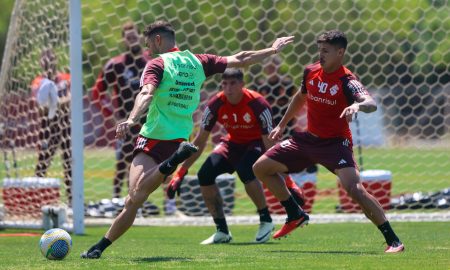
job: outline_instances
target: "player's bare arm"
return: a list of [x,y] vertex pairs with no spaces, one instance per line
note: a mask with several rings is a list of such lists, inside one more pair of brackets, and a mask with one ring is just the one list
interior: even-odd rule
[[136,97],[135,101],[134,106],[127,120],[118,124],[116,128],[116,138],[120,139],[124,139],[129,130],[131,126],[138,122],[141,116],[149,106],[153,98],[153,94],[156,89],[152,84],[148,84],[143,86],[141,90]]
[[363,111],[361,112],[369,113],[373,112],[377,110],[377,105],[374,99],[369,95],[361,95],[357,97],[355,102],[351,105],[345,108],[342,113],[341,112],[340,118],[346,117],[346,120],[350,123],[353,119],[354,114],[356,120],[356,115],[358,111]]
[[244,67],[255,63],[260,62],[271,55],[279,52],[285,47],[289,44],[293,42],[294,36],[285,37],[277,38],[270,48],[268,48],[256,51],[243,51],[231,56],[227,56],[227,68],[238,67]]
[[270,139],[275,140],[280,140],[287,125],[295,116],[300,109],[302,108],[306,101],[306,94],[300,92],[302,91],[300,89],[293,97],[290,103],[289,104],[288,108],[282,119],[279,123],[272,131],[269,136]]
[[269,138],[269,135],[261,135],[261,138],[263,142],[265,149],[267,150],[272,147],[275,143],[274,141]]

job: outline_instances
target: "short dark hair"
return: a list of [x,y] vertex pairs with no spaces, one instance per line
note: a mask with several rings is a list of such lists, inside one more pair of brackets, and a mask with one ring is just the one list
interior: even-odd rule
[[228,68],[223,72],[222,76],[222,80],[229,79],[234,79],[232,78],[239,80],[239,81],[243,81],[243,73],[241,69],[233,68]]
[[317,42],[318,44],[323,43],[327,43],[339,47],[337,48],[342,48],[346,49],[347,47],[347,38],[345,34],[341,31],[337,30],[332,30],[323,33],[317,38]]
[[175,37],[175,32],[173,26],[168,22],[163,20],[159,20],[147,26],[144,32],[144,36],[149,38],[150,37],[155,34],[162,34],[170,37],[174,39]]

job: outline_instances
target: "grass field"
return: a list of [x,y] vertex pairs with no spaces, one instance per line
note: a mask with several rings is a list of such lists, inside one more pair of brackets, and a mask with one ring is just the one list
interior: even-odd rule
[[20,230],[10,230],[0,231],[0,269],[450,269],[450,224],[441,222],[427,223],[394,223],[393,227],[402,238],[406,246],[406,251],[401,254],[384,254],[384,239],[376,228],[370,224],[349,223],[345,224],[311,224],[303,229],[299,229],[287,238],[279,241],[272,240],[266,244],[256,245],[251,243],[256,231],[256,226],[230,226],[234,238],[232,243],[212,246],[203,246],[198,243],[209,236],[213,231],[213,227],[134,227],[106,251],[100,260],[88,261],[79,259],[80,253],[101,237],[106,232],[106,227],[88,227],[84,236],[73,236],[73,249],[67,258],[62,261],[49,261],[41,255],[38,247],[39,237],[1,237],[2,234],[9,233],[24,232]]

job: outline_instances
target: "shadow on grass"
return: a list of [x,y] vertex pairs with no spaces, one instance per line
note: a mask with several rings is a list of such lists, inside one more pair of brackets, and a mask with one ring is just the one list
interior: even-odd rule
[[[228,244],[228,245],[243,246],[258,245],[262,245],[261,243],[249,242],[236,242],[238,243],[233,242]],[[265,245],[272,245],[277,243],[275,243],[271,242],[262,243]]]
[[353,251],[336,251],[332,250],[326,251],[316,251],[298,250],[273,250],[267,252],[276,253],[294,253],[313,254],[327,254],[346,255],[364,255],[362,256],[371,255],[375,255],[379,253],[375,252],[371,252]]
[[137,258],[132,261],[139,262],[163,262],[176,261],[185,262],[192,261],[192,259],[191,258],[179,257],[163,257],[159,256],[157,257],[153,257]]

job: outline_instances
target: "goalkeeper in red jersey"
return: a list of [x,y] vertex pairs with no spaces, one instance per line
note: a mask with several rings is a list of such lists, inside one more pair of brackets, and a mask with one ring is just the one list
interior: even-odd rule
[[[262,186],[253,173],[252,168],[253,163],[259,158],[263,152],[274,144],[267,138],[272,128],[272,114],[270,106],[266,100],[257,92],[244,88],[243,75],[241,69],[229,68],[222,74],[221,91],[210,99],[203,115],[200,131],[192,142],[199,147],[199,151],[185,161],[169,184],[168,191],[169,197],[173,197],[187,171],[203,152],[211,131],[218,121],[226,129],[227,133],[202,165],[198,173],[198,178],[202,195],[206,205],[216,225],[217,232],[200,244],[208,244],[227,243],[231,241],[232,237],[227,225],[223,208],[223,201],[215,181],[216,177],[224,173],[231,173],[236,172],[243,183],[247,193],[256,207],[260,217],[260,226],[255,238],[255,243],[263,243],[269,240],[274,227],[266,202]],[[286,177],[292,192],[298,198],[299,204],[303,202],[302,193],[290,177]]]
[[357,78],[342,64],[347,45],[347,39],[344,33],[337,30],[322,33],[317,40],[319,52],[319,61],[305,67],[301,88],[292,99],[286,112],[280,122],[270,134],[270,139],[280,139],[288,123],[302,107],[307,102],[307,112],[308,124],[307,131],[295,134],[290,138],[279,143],[266,152],[254,165],[255,174],[281,202],[285,208],[288,216],[286,222],[282,228],[274,234],[274,238],[279,238],[308,223],[309,218],[291,197],[279,174],[298,172],[317,162],[339,177],[341,184],[354,201],[358,203],[365,214],[379,229],[384,236],[387,243],[386,253],[402,252],[404,247],[387,220],[382,208],[376,199],[366,191],[360,181],[360,174],[353,156],[352,143],[352,137],[348,122],[355,118],[359,111],[370,113],[377,109],[376,102]]
[[134,106],[127,120],[118,124],[116,128],[116,138],[121,139],[126,137],[130,130],[147,110],[147,119],[135,144],[134,157],[130,167],[129,180],[129,191],[125,201],[124,208],[114,221],[104,237],[80,256],[91,260],[100,258],[104,250],[127,231],[133,224],[138,209],[153,191],[159,187],[166,177],[174,172],[179,164],[183,162],[198,150],[196,146],[186,141],[192,132],[193,128],[192,116],[200,101],[200,90],[206,78],[217,73],[223,73],[227,67],[242,67],[257,63],[270,56],[277,53],[293,41],[294,36],[277,38],[270,48],[254,51],[245,51],[229,56],[220,56],[208,54],[194,54],[188,50],[181,51],[176,45],[175,32],[172,25],[165,21],[158,21],[149,25],[144,33],[146,44],[152,54],[160,56],[148,61],[141,78],[141,89],[135,100]]

